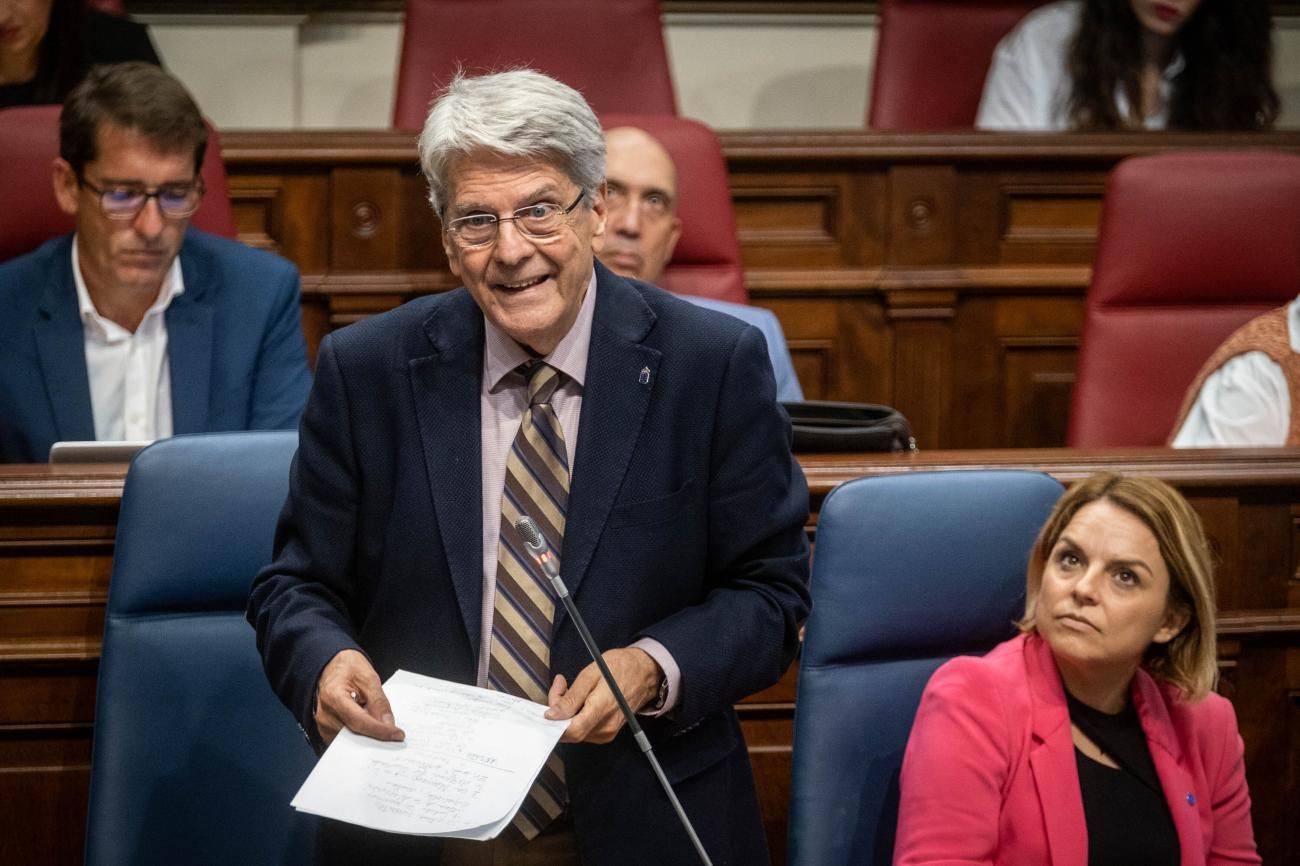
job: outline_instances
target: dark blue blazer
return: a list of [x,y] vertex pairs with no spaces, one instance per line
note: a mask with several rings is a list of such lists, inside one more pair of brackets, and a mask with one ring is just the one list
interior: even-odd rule
[[[668,717],[646,720],[645,729],[715,863],[754,864],[768,861],[750,764],[732,704],[776,682],[794,658],[799,623],[808,612],[807,487],[790,450],[790,424],[779,404],[762,334],[736,318],[697,307],[651,286],[623,280],[597,264],[598,288],[562,559],[566,582],[601,648],[623,647],[644,635],[660,640],[683,672],[680,702]],[[483,316],[465,289],[425,298],[335,332],[323,342],[271,563],[255,580],[249,608],[271,685],[314,739],[314,690],[323,665],[342,648],[362,649],[384,680],[399,668],[466,683],[474,683],[479,650],[482,592],[480,387],[484,338]],[[588,864],[690,863],[695,855],[646,762],[625,729],[612,744],[562,746],[578,844]],[[341,862],[433,863],[438,842],[378,834],[327,822],[326,856]],[[578,632],[561,607],[553,635],[551,669],[571,679],[590,662]]]
[[[185,290],[166,310],[174,433],[293,428],[296,424],[311,383],[301,322],[298,273],[292,264],[276,256],[190,228],[179,253]],[[48,242],[32,253],[0,265],[0,462],[45,462],[51,443],[62,440],[94,440],[95,434],[83,338],[71,262],[72,234]]]

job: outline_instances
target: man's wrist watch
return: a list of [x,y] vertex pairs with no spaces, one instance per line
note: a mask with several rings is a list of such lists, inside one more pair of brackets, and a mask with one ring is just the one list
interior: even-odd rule
[[664,673],[660,678],[655,695],[651,702],[643,710],[647,712],[656,712],[663,709],[668,699],[669,685],[667,676]]

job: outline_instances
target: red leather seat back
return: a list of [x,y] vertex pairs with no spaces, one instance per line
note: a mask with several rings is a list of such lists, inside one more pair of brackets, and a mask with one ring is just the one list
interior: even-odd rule
[[726,164],[719,139],[709,127],[695,120],[671,116],[601,114],[602,127],[609,129],[624,126],[639,127],[658,139],[674,160],[678,174],[678,215],[682,222],[682,233],[672,258],[658,282],[663,288],[676,293],[700,296],[747,305],[749,297],[746,289]]
[[1136,157],[1119,163],[1108,180],[1092,282],[1088,290],[1068,441],[1073,447],[1154,446],[1167,442],[1186,391],[1205,360],[1230,333],[1256,315],[1286,303],[1300,293],[1300,156],[1274,153],[1223,153],[1201,152]]
[[88,0],[87,6],[107,13],[119,15],[125,14],[125,7],[124,0]]
[[[59,117],[61,107],[56,104],[0,109],[0,188],[4,206],[0,208],[0,262],[34,250],[46,241],[72,230],[74,219],[60,210],[53,192],[52,163],[58,157]],[[230,238],[235,238],[235,228],[219,137],[209,123],[209,141],[202,170],[207,192],[201,206],[191,222],[197,228]]]
[[407,0],[393,120],[395,128],[421,129],[431,100],[460,67],[473,74],[522,67],[535,68],[580,90],[596,112],[676,114],[676,105],[657,0]]
[[881,19],[868,121],[870,128],[886,130],[911,130],[971,128],[974,124],[985,79],[996,44],[1028,11],[1041,4],[1043,0],[884,0],[881,5]]

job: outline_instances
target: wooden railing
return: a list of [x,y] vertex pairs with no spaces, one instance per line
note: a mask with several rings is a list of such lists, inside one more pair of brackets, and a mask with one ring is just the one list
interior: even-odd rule
[[[890,403],[907,415],[923,449],[1063,446],[1082,316],[1106,176],[1118,159],[1161,150],[1266,148],[1300,152],[1300,133],[1232,134],[1015,135],[971,133],[892,134],[860,132],[780,133],[723,133],[748,286],[755,303],[775,310],[785,330],[799,378],[808,398]],[[418,296],[454,287],[418,170],[412,133],[384,132],[227,133],[223,139],[240,237],[291,258],[303,272],[305,328],[312,351],[326,332]]]

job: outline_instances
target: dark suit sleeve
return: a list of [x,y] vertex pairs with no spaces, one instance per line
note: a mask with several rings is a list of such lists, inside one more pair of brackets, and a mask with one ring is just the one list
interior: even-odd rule
[[775,398],[775,384],[761,333],[750,326],[741,330],[731,352],[714,411],[707,499],[708,516],[707,593],[703,600],[664,619],[642,632],[664,644],[681,670],[681,695],[673,716],[682,728],[778,681],[794,658],[798,643],[798,631],[809,610],[807,541],[808,493],[803,473],[792,455],[789,420]]
[[344,378],[328,336],[321,344],[317,378],[300,425],[300,445],[291,467],[289,495],[277,525],[274,561],[254,579],[246,615],[256,631],[258,645],[271,686],[313,741],[319,743],[314,720],[314,696],[321,669],[341,649],[359,649],[350,612],[354,594],[352,579],[355,550],[358,475],[348,417],[349,402]]
[[300,283],[297,269],[286,263],[278,274],[273,294],[274,302],[268,313],[255,372],[249,414],[249,429],[293,429],[298,423],[299,417],[311,386],[311,374],[308,368],[305,341],[301,324]]

